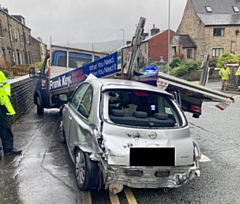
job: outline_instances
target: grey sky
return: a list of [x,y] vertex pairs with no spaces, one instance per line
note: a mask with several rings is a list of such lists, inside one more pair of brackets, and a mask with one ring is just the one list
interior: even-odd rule
[[139,0],[60,0],[1,0],[1,7],[8,8],[10,15],[22,15],[25,19],[26,26],[30,28],[32,36],[36,38],[41,37],[44,43],[49,44],[51,35],[53,44],[64,43],[68,42],[72,43],[93,42],[101,42],[115,40],[119,40],[123,38],[123,31],[119,29],[124,29],[125,39],[131,39],[135,31],[135,26],[138,22],[141,16],[146,17],[145,32],[148,32],[154,25],[161,30],[164,30],[168,28],[168,19],[169,1],[171,2],[170,11],[170,28],[175,31],[180,23],[187,0],[152,0],[147,1]]

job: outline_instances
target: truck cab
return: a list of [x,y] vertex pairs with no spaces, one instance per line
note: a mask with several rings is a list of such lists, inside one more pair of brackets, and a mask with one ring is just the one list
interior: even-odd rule
[[34,102],[37,106],[37,115],[44,115],[44,108],[60,108],[62,104],[58,99],[59,94],[66,93],[70,97],[72,93],[75,89],[75,87],[58,89],[57,91],[51,91],[51,88],[56,85],[56,83],[68,83],[67,79],[66,77],[64,82],[59,78],[60,81],[55,81],[54,85],[51,80],[51,79],[59,76],[70,71],[83,66],[101,58],[107,55],[106,53],[72,48],[64,47],[53,45],[51,45],[50,49],[45,58],[42,66],[40,71],[36,73],[34,68],[30,68],[29,73],[31,78],[37,77],[38,78],[35,89],[34,94]]

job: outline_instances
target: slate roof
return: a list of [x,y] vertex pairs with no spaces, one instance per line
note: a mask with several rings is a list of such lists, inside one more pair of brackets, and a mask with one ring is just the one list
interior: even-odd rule
[[193,40],[192,39],[189,35],[176,35],[174,36],[179,43],[180,44],[184,47],[182,48],[195,48],[197,47]]
[[[192,0],[193,5],[196,12],[199,17],[204,24],[205,25],[240,25],[240,12],[236,13],[233,8],[233,6],[237,6],[240,11],[240,0]],[[207,6],[211,7],[212,11],[213,12],[208,13],[206,9],[206,5]]]

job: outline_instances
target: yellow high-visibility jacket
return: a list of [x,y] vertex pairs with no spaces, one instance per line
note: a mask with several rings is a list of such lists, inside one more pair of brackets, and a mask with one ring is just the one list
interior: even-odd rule
[[8,112],[7,115],[12,115],[16,114],[16,113],[9,99],[9,98],[11,95],[11,88],[10,83],[9,85],[7,79],[5,75],[1,70],[0,72],[0,105],[4,105],[6,108]]
[[236,76],[240,76],[240,66],[239,66],[235,74]]
[[219,74],[221,77],[222,75],[221,79],[224,80],[228,80],[229,78],[230,73],[230,69],[227,67],[226,69],[222,68],[220,69]]

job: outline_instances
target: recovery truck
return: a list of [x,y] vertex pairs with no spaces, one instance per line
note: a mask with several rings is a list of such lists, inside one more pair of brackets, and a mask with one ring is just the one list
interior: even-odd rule
[[[49,53],[46,57],[41,70],[34,94],[34,102],[37,106],[37,115],[44,115],[44,108],[59,108],[63,105],[57,97],[61,94],[66,92],[69,98],[77,86],[86,79],[89,74],[93,74],[97,77],[123,78],[129,80],[134,80],[153,85],[163,89],[173,94],[181,107],[184,111],[192,113],[194,118],[198,118],[202,112],[202,102],[220,102],[216,106],[222,110],[223,110],[234,102],[234,98],[229,95],[228,94],[205,87],[208,75],[208,67],[209,57],[205,56],[202,65],[203,70],[200,84],[196,84],[159,72],[150,75],[137,72],[135,64],[143,38],[144,25],[146,21],[145,17],[141,17],[138,24],[130,46],[130,51],[128,56],[124,62],[122,59],[122,50],[120,50],[108,55],[105,53],[100,53],[89,51],[78,50],[71,48],[52,46]],[[35,68],[30,68],[29,73],[31,77],[36,77]]]
[[[34,93],[34,102],[37,106],[37,115],[44,115],[44,108],[59,108],[62,104],[58,99],[58,95],[62,93],[66,93],[70,96],[76,86],[75,84],[85,79],[84,75],[79,74],[82,71],[74,72],[73,74],[73,78],[71,78],[71,71],[97,60],[108,55],[107,53],[73,48],[55,45],[50,45],[50,49],[45,58],[42,66],[40,72],[35,72],[35,68],[31,67],[29,71],[30,78],[38,77],[38,78]],[[74,86],[69,87],[73,83]]]

